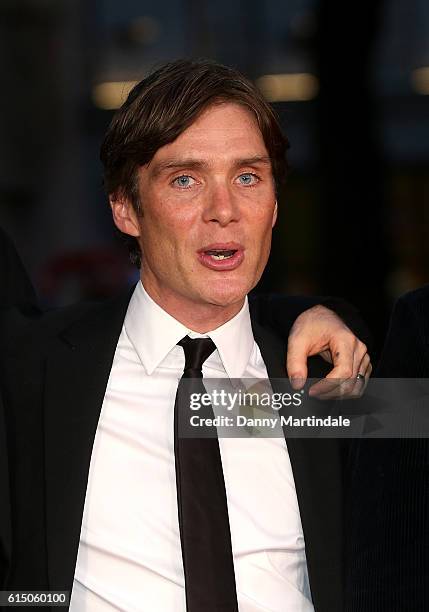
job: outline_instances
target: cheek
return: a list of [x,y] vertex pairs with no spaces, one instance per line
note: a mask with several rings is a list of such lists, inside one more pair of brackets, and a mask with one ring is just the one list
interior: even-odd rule
[[254,231],[253,234],[255,238],[255,242],[259,244],[261,248],[265,248],[266,244],[271,242],[271,238],[273,229],[273,209],[270,209],[270,211],[262,210],[259,215],[255,215],[253,218]]
[[141,240],[142,250],[148,262],[152,262],[160,270],[162,269],[181,268],[184,260],[187,259],[187,268],[190,265],[189,258],[190,249],[188,244],[192,244],[193,240],[192,236],[194,231],[195,223],[188,223],[188,215],[174,213],[166,207],[161,210],[157,210],[155,214],[146,214],[141,225]]
[[173,198],[165,198],[159,201],[154,209],[150,211],[150,217],[148,214],[148,223],[156,227],[157,231],[164,233],[171,239],[178,239],[186,237],[188,233],[194,225],[196,214],[196,207],[188,205],[184,202],[179,201]]

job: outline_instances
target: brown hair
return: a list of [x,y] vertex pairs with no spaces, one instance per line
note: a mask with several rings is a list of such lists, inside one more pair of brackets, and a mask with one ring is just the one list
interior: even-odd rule
[[[288,147],[288,141],[283,135],[276,115],[255,85],[236,70],[209,60],[178,60],[164,65],[137,84],[130,92],[125,102],[112,119],[101,148],[100,157],[104,167],[104,182],[107,193],[115,198],[121,196],[130,200],[137,213],[142,214],[138,190],[137,174],[139,167],[149,163],[159,148],[173,141],[191,125],[206,108],[212,104],[227,101],[235,102],[249,108],[255,115],[271,160],[274,179],[277,186],[285,179],[287,171],[286,151]],[[129,237],[127,241],[132,261],[139,267],[141,262],[140,248],[136,239]]]

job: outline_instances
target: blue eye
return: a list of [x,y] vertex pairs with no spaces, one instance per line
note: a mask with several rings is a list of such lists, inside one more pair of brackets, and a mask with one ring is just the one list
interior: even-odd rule
[[239,180],[241,184],[246,186],[250,186],[254,185],[258,181],[258,177],[255,174],[251,173],[245,173],[239,176]]
[[173,180],[173,184],[174,184],[181,188],[188,188],[192,186],[193,182],[195,182],[193,178],[191,176],[187,175],[182,175]]

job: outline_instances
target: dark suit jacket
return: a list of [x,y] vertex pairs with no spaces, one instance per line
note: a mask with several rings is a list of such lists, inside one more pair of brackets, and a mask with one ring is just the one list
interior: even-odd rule
[[36,304],[36,298],[35,293],[27,274],[12,242],[5,232],[0,227],[0,308],[16,305]]
[[[35,307],[36,299],[33,288],[12,242],[4,231],[0,227],[0,309],[16,305],[24,309]],[[10,521],[8,491],[8,467],[6,451],[5,428],[2,406],[2,399],[0,394],[0,513],[0,589],[2,585],[1,577],[5,572],[6,563],[10,555],[11,542],[9,534],[6,528]]]
[[[417,612],[429,610],[429,442],[425,439],[360,440],[354,447],[351,454],[351,484],[348,507],[347,534],[349,543],[347,555],[346,612]],[[429,285],[400,298],[393,311],[389,330],[376,375],[385,378],[429,378]]]
[[[38,319],[29,321],[19,312],[7,316],[0,331],[5,336],[5,348],[0,357],[0,377],[4,390],[11,482],[11,532],[12,546],[6,585],[8,589],[71,589],[74,573],[92,446],[111,365],[129,299],[128,295],[100,305],[81,305],[46,314]],[[303,525],[310,582],[316,612],[342,612],[342,480],[339,450],[334,440],[289,439],[288,445]],[[271,377],[284,377],[285,345],[265,326],[259,325],[256,320],[260,303],[251,308],[254,334]],[[282,307],[283,330],[291,325],[296,315],[296,309],[287,307],[287,298]]]

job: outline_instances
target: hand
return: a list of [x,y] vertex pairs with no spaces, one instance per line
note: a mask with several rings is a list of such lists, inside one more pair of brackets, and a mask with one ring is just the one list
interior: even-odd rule
[[[360,341],[335,313],[322,305],[318,305],[303,312],[296,320],[290,331],[288,342],[287,365],[287,372],[293,388],[298,389],[302,388],[307,378],[307,357],[315,355],[319,355],[334,366],[326,377],[311,387],[309,393],[325,399],[334,397],[351,399],[361,396],[367,384],[372,368],[366,345]],[[358,374],[364,375],[365,379],[357,379]]]

